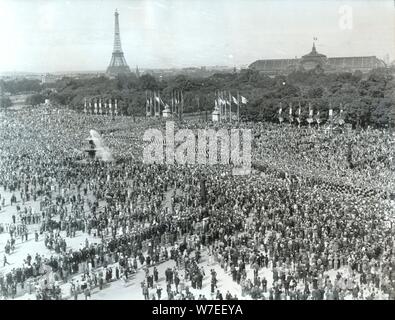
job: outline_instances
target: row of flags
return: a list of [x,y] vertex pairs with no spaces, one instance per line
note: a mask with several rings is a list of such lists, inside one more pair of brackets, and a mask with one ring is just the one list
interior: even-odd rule
[[84,113],[87,114],[109,115],[113,115],[117,116],[118,114],[118,102],[116,98],[113,105],[113,99],[103,99],[103,104],[101,98],[99,99],[90,99],[88,103],[86,97],[84,100]]
[[[310,124],[315,121],[316,121],[318,125],[321,121],[320,115],[320,111],[318,109],[315,116],[314,115],[314,110],[309,103],[309,115],[307,119],[306,119],[309,124]],[[297,110],[297,114],[296,119],[299,124],[299,126],[302,120],[301,113],[301,106],[299,103],[299,106]],[[283,113],[283,109],[281,103],[278,112],[278,116],[280,123],[284,121],[284,119],[282,115]],[[290,105],[288,110],[289,114],[288,119],[291,124],[293,121],[293,112],[292,105]],[[341,107],[339,114],[337,114],[337,118],[338,118],[340,124],[344,124],[343,114],[343,110]],[[330,109],[328,111],[329,122],[334,120],[334,113],[332,108],[330,105]]]
[[160,114],[161,106],[168,110],[173,114],[182,114],[183,110],[184,102],[183,95],[182,91],[173,91],[171,95],[171,100],[170,105],[166,103],[161,99],[159,91],[146,91],[146,115],[149,116],[153,113],[157,116],[161,115]]
[[[162,106],[172,114],[181,115],[183,114],[184,106],[184,99],[182,91],[172,91],[170,99],[170,105],[161,99],[160,92],[156,91],[146,91],[146,115],[149,116],[153,115],[160,116],[160,112]],[[221,120],[227,120],[232,118],[232,104],[235,104],[237,107],[237,117],[239,120],[240,108],[241,105],[245,105],[249,102],[244,96],[240,96],[238,92],[235,98],[230,92],[224,91],[217,91],[215,95],[215,110],[219,111]]]
[[229,91],[217,91],[215,99],[215,110],[219,110],[219,117],[220,121],[225,120],[232,121],[232,103],[237,106],[237,119],[240,119],[240,105],[246,105],[249,101],[243,96],[242,96],[237,92],[236,97],[232,95]]

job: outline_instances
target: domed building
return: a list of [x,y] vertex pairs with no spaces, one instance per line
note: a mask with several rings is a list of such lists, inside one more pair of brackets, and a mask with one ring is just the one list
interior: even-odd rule
[[375,56],[343,57],[337,57],[329,58],[325,55],[318,52],[314,42],[311,52],[303,56],[299,59],[296,58],[292,59],[272,59],[258,60],[249,65],[248,69],[256,70],[265,74],[274,76],[275,75],[285,75],[297,70],[311,70],[315,69],[327,72],[354,72],[358,70],[364,73],[366,73],[373,69],[378,68],[387,67],[383,60],[379,59]]
[[317,66],[322,67],[320,68],[325,69],[327,63],[327,59],[326,55],[318,53],[315,46],[315,43],[313,43],[312,51],[309,53],[305,55],[303,55],[299,62],[301,66],[304,70],[311,70],[317,68]]

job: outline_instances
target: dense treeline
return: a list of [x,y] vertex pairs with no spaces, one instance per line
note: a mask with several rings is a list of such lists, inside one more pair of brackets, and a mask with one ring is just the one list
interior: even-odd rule
[[9,97],[3,96],[5,97],[1,97],[0,95],[0,107],[5,108],[9,107],[13,104],[12,103]]
[[25,79],[21,79],[6,81],[3,82],[5,91],[8,92],[13,95],[40,91],[42,89],[40,80],[32,79],[27,79],[23,78]]
[[184,75],[180,75],[162,80],[146,74],[138,78],[133,74],[119,76],[115,79],[110,79],[103,76],[86,79],[75,79],[66,77],[58,81],[49,88],[44,84],[41,88],[41,96],[33,98],[34,102],[47,98],[56,103],[69,106],[74,109],[82,109],[85,97],[89,98],[118,99],[119,103],[119,108],[124,114],[145,115],[145,94],[147,90],[153,90],[160,91],[162,99],[170,105],[171,93],[175,90],[182,90],[184,94],[184,112],[195,112],[207,110],[213,110],[216,90],[229,91],[234,96],[239,93],[247,98],[249,102],[246,107],[241,109],[241,115],[244,119],[258,121],[277,121],[278,109],[281,101],[285,116],[288,116],[288,107],[292,103],[295,116],[298,105],[302,106],[302,118],[306,118],[308,114],[308,102],[312,106],[315,115],[319,109],[321,118],[324,122],[328,116],[328,110],[331,105],[335,113],[339,112],[341,103],[347,122],[356,125],[391,126],[395,125],[395,84],[393,75],[387,70],[377,69],[364,76],[361,72],[329,74],[315,70],[307,72],[303,71],[297,71],[286,76],[269,77],[258,72],[247,69],[239,72],[215,74],[207,78],[192,78]]

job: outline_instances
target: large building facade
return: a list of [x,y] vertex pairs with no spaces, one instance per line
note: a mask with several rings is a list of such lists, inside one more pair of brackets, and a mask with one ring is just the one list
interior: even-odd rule
[[345,57],[337,57],[329,58],[325,55],[317,52],[314,42],[311,52],[303,56],[299,59],[272,59],[258,60],[249,65],[250,69],[256,70],[269,75],[284,74],[299,70],[311,70],[319,67],[326,72],[353,72],[358,70],[364,73],[368,72],[373,69],[387,66],[384,62],[375,56]]

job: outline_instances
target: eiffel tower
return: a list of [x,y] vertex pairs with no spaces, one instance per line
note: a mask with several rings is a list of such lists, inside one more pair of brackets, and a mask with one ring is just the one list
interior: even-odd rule
[[121,44],[119,26],[119,17],[118,19],[119,14],[116,9],[115,14],[115,19],[114,42],[114,46],[111,60],[109,65],[107,69],[107,74],[112,75],[116,75],[122,73],[129,73],[131,72],[129,67],[124,57],[123,50],[122,52]]

